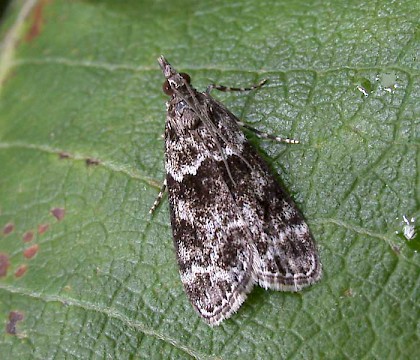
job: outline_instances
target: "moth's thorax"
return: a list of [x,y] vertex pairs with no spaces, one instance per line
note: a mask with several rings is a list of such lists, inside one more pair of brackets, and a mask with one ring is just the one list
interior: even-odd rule
[[200,126],[201,122],[200,116],[196,112],[189,104],[194,103],[194,101],[198,101],[198,97],[196,95],[194,100],[191,96],[186,96],[185,98],[181,98],[177,96],[173,96],[166,104],[168,117],[167,118],[167,125],[176,135],[180,136],[184,135],[188,132],[195,129]]

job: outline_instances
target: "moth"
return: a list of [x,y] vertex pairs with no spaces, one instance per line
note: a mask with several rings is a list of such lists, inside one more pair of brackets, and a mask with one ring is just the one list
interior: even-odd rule
[[171,98],[166,104],[167,112],[165,131],[165,161],[166,179],[151,212],[156,208],[167,188],[170,208],[171,224],[181,280],[190,302],[201,317],[210,325],[217,325],[237,311],[255,284],[267,289],[286,291],[298,291],[321,278],[321,266],[317,250],[307,224],[294,203],[271,172],[267,164],[246,139],[241,127],[255,132],[258,136],[288,143],[297,143],[298,141],[266,134],[243,123],[224,106],[209,95],[212,89],[224,91],[248,91],[262,86],[265,81],[249,88],[228,88],[224,86],[210,85],[205,92],[198,92],[191,84],[190,75],[183,73],[178,73],[162,55],[158,60],[165,79],[162,91]]

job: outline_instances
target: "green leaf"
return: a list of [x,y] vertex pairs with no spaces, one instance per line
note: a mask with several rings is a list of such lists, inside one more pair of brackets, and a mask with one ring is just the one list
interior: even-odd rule
[[[1,358],[24,358],[261,359],[294,358],[417,358],[419,351],[419,236],[409,241],[402,234],[405,214],[418,231],[419,205],[419,35],[417,1],[400,2],[214,1],[82,1],[14,0],[1,26],[0,83],[0,271],[7,272],[0,279]],[[308,220],[320,250],[325,275],[319,283],[296,295],[255,288],[237,314],[218,327],[210,328],[195,314],[183,291],[174,254],[166,198],[153,217],[148,214],[164,175],[162,134],[164,126],[166,97],[161,90],[163,78],[155,58],[163,53],[178,70],[188,72],[198,90],[213,82],[236,86],[248,85],[268,77],[268,85],[250,94],[214,94],[236,114],[260,130],[301,140],[300,145],[287,145],[253,139],[270,160]]]

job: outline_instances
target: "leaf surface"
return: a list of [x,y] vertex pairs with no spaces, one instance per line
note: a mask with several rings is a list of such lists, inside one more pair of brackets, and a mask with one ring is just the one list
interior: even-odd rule
[[[0,319],[3,326],[0,349],[3,358],[146,358],[150,359],[389,358],[414,358],[419,356],[419,237],[409,241],[402,236],[404,214],[418,229],[419,205],[419,27],[416,1],[395,2],[243,1],[72,1],[24,0],[12,2],[0,29],[2,42],[0,61],[0,269]],[[199,319],[184,295],[174,255],[166,199],[153,217],[148,214],[164,175],[162,134],[164,126],[166,97],[161,90],[163,78],[155,59],[163,53],[178,71],[188,72],[198,90],[213,82],[234,86],[246,86],[268,77],[267,86],[249,94],[213,94],[235,114],[260,130],[301,140],[300,145],[287,145],[251,139],[264,152],[305,215],[319,247],[325,275],[319,283],[297,295],[255,288],[238,313],[218,327],[210,328]]]

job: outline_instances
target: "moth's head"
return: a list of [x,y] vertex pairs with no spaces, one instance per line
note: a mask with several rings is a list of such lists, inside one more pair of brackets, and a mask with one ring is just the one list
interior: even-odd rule
[[178,73],[167,61],[162,55],[158,59],[159,64],[166,79],[162,86],[163,92],[171,97],[179,89],[186,86],[186,84],[189,85],[191,80],[189,75],[185,73]]

